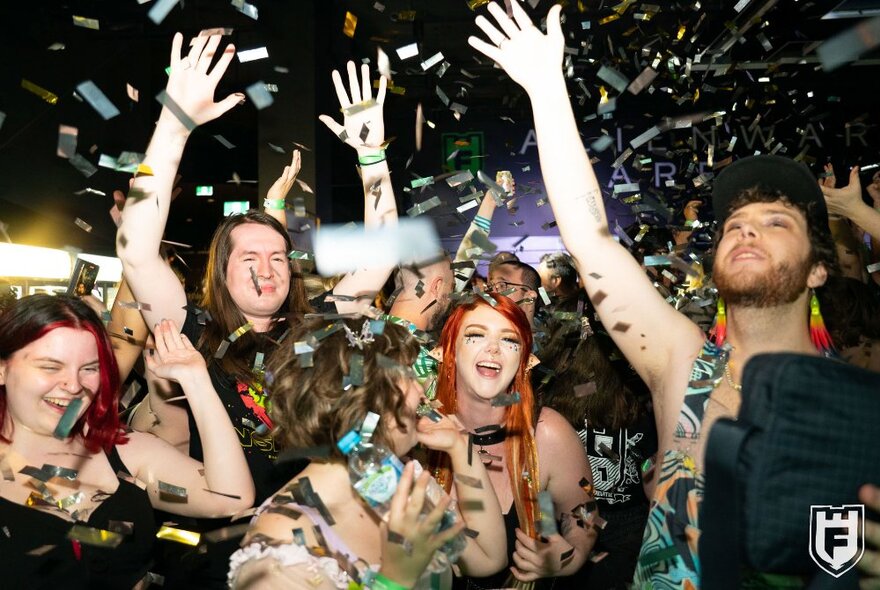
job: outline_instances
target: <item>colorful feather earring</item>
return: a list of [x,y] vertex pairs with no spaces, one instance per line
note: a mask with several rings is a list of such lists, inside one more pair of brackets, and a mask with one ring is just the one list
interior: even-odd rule
[[812,292],[810,300],[810,318],[809,322],[811,339],[817,350],[826,356],[834,352],[834,348],[831,337],[825,325],[824,319],[821,314],[819,302],[814,292]]
[[726,339],[727,325],[726,308],[722,298],[718,296],[717,303],[717,309],[715,319],[712,327],[710,330],[710,337],[716,346],[722,346]]

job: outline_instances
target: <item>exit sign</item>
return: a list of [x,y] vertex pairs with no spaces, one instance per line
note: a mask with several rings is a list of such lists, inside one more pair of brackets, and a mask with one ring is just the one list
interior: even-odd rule
[[214,191],[213,190],[213,186],[207,185],[200,185],[196,187],[195,192],[196,196],[213,196]]
[[475,175],[482,168],[483,158],[485,154],[485,145],[484,132],[470,132],[442,134],[442,154],[444,161],[444,165],[454,170],[461,171],[469,170]]

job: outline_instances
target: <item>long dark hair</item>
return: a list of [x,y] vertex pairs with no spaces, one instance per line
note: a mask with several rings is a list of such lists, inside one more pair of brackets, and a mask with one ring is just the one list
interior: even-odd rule
[[[81,435],[88,451],[96,452],[102,449],[107,453],[114,445],[125,442],[118,413],[119,372],[109,337],[100,319],[89,306],[77,298],[63,295],[55,296],[40,294],[18,300],[0,316],[0,359],[6,361],[16,352],[56,329],[64,327],[87,331],[95,338],[98,354],[100,374],[100,383],[94,399],[85,414],[71,430],[71,435]],[[0,384],[0,425],[5,424],[7,407],[6,386]],[[0,440],[10,444],[14,432],[0,433]],[[84,426],[89,426],[84,435]]]
[[[200,305],[211,314],[212,320],[208,322],[197,346],[205,358],[211,359],[224,340],[234,331],[246,323],[246,319],[233,300],[226,285],[226,270],[234,246],[231,234],[236,227],[249,223],[267,226],[283,237],[287,252],[293,251],[293,244],[285,228],[275,219],[264,212],[250,210],[243,214],[227,217],[215,231],[210,247],[206,270],[205,285]],[[249,374],[251,362],[257,351],[266,348],[266,336],[250,331],[238,338],[219,362],[224,371],[229,374],[243,376]],[[286,301],[276,313],[276,321],[286,318],[299,319],[304,314],[312,311],[307,300],[301,269],[297,261],[293,259],[290,263],[291,275],[289,293]]]

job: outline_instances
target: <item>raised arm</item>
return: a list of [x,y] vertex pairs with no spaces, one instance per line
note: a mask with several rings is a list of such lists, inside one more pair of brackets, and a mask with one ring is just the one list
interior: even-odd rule
[[[385,140],[383,110],[386,93],[387,80],[380,76],[377,95],[374,100],[370,80],[369,68],[365,63],[361,68],[360,81],[354,61],[347,64],[350,97],[343,84],[342,76],[336,70],[331,74],[343,116],[342,125],[327,115],[321,115],[320,120],[342,141],[356,150],[359,162],[364,196],[364,226],[369,229],[396,224],[398,219],[396,203],[385,153]],[[390,267],[381,269],[361,270],[347,274],[334,288],[334,295],[365,296],[355,302],[336,302],[337,310],[341,313],[358,313],[371,303],[374,296],[383,287],[394,268]]]
[[467,437],[462,434],[462,429],[448,417],[443,417],[437,424],[426,418],[420,418],[417,428],[417,437],[419,442],[431,449],[444,451],[449,455],[455,484],[455,493],[460,513],[467,527],[480,533],[474,538],[469,538],[458,564],[465,575],[481,577],[496,573],[504,567],[507,559],[507,548],[506,535],[501,508],[485,466],[468,443]]
[[488,9],[498,24],[498,29],[483,16],[477,16],[476,23],[488,36],[492,45],[473,36],[468,41],[473,47],[498,63],[510,77],[525,89],[531,100],[544,183],[564,244],[575,260],[583,285],[618,346],[643,379],[656,392],[673,353],[694,356],[705,339],[698,327],[673,309],[656,291],[637,263],[625,249],[614,241],[609,230],[600,188],[578,132],[561,69],[564,41],[560,23],[560,5],[552,7],[547,17],[547,35],[542,34],[531,22],[518,2],[511,2],[514,19],[508,18],[503,9],[493,2]]
[[158,253],[168,216],[174,181],[186,142],[194,127],[215,119],[245,99],[241,94],[230,95],[218,103],[213,102],[215,89],[234,55],[234,46],[228,45],[214,67],[209,71],[212,60],[220,44],[221,35],[201,36],[192,39],[188,55],[181,56],[183,37],[179,33],[173,36],[170,71],[161,113],[144,159],[129,193],[126,204],[121,213],[122,220],[117,233],[117,253],[123,264],[124,272],[136,300],[143,305],[142,311],[149,327],[166,317],[179,325],[184,324],[186,299],[184,289],[166,261]]
[[[496,203],[494,198],[490,195],[486,195],[481,202],[473,222],[471,223],[460,244],[455,256],[454,262],[462,262],[470,259],[467,254],[468,250],[474,247],[473,241],[473,237],[476,232],[480,232],[488,237],[491,225],[491,221],[496,208]],[[459,269],[456,273],[456,280],[455,291],[462,291],[464,287],[475,271],[475,267]]]
[[297,149],[293,150],[290,166],[285,166],[281,174],[269,189],[263,204],[264,211],[278,221],[285,228],[287,228],[286,205],[286,199],[287,195],[293,186],[301,169],[301,152]]
[[873,237],[880,236],[880,212],[865,204],[861,197],[861,186],[858,167],[853,167],[850,173],[849,184],[839,189],[820,183],[820,187],[825,198],[829,213],[844,216]]
[[[211,383],[205,362],[201,355],[171,321],[164,320],[155,329],[156,346],[155,355],[147,358],[148,369],[159,377],[179,382],[185,394],[196,423],[204,450],[204,463],[194,460],[153,435],[142,433],[132,433],[131,444],[119,447],[124,461],[134,468],[135,477],[146,483],[153,506],[159,509],[188,516],[211,517],[227,516],[251,506],[254,500],[254,488],[248,465],[233,426],[225,409]],[[162,492],[159,481],[186,489],[186,502]]]

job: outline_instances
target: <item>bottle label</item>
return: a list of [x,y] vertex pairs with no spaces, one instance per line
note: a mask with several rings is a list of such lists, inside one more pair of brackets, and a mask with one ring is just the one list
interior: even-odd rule
[[354,485],[359,494],[373,507],[388,503],[395,492],[404,467],[396,456],[392,456],[386,458],[378,470],[366,476]]

